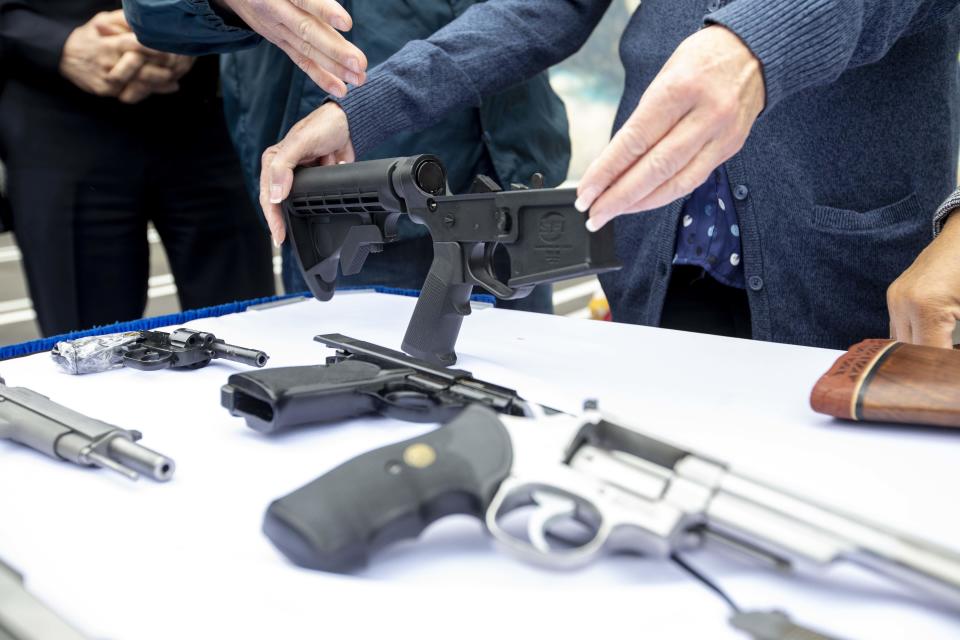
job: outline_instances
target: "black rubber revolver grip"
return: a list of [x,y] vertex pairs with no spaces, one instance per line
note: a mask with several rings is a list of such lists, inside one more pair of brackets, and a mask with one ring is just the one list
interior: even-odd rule
[[312,569],[335,572],[348,572],[363,567],[375,551],[401,539],[416,538],[432,522],[447,515],[464,514],[482,518],[499,486],[510,472],[513,455],[509,435],[495,413],[485,408],[471,405],[447,425],[425,435],[379,449],[354,458],[292,493],[273,502],[265,514],[263,531],[276,547],[295,564]]

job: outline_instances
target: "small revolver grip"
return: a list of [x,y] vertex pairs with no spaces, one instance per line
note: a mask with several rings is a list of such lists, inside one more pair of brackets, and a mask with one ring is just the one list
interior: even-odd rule
[[509,475],[513,457],[510,437],[494,411],[474,405],[466,409],[447,425],[425,435],[358,456],[292,493],[273,502],[265,514],[263,531],[279,550],[297,565],[322,571],[347,572],[364,566],[372,553],[393,542],[416,537],[432,522],[447,515],[468,514],[481,519],[500,483]]
[[462,249],[458,243],[446,243],[434,243],[434,259],[422,289],[402,343],[403,351],[415,357],[444,366],[450,366],[456,363],[455,346],[464,316],[470,314],[470,301],[473,285],[464,283]]

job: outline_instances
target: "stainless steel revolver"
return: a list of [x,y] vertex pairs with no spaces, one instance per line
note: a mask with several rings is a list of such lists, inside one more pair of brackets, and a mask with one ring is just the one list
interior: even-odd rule
[[468,514],[480,518],[499,545],[524,559],[558,568],[572,568],[590,561],[603,550],[623,550],[664,557],[700,546],[709,539],[724,542],[787,567],[803,565],[821,567],[841,561],[852,562],[928,593],[960,609],[960,553],[816,503],[737,472],[724,463],[684,449],[628,427],[589,407],[582,416],[544,415],[531,418],[500,415],[475,404],[437,431],[356,457],[269,506],[263,525],[264,532],[287,557],[300,566],[329,571],[351,571],[365,564],[372,552],[400,539],[415,537],[430,523],[449,514]]

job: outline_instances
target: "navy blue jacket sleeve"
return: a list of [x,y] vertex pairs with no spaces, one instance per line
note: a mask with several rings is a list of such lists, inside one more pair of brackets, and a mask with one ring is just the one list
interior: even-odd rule
[[411,41],[386,61],[372,70],[364,86],[352,88],[344,99],[338,100],[348,116],[352,143],[360,155],[400,131],[423,129],[435,123],[451,110],[480,104],[481,98],[532,77],[576,52],[584,43],[610,5],[610,0],[489,0],[471,7],[455,20],[425,40]]
[[68,21],[61,21],[42,15],[23,2],[7,0],[0,0],[0,58],[10,74],[14,70],[25,69],[59,75],[59,66],[64,44],[72,31],[83,23],[79,20],[74,24]]
[[154,49],[193,56],[234,51],[254,46],[260,42],[260,36],[250,30],[227,22],[224,17],[212,8],[208,0],[124,0],[123,5],[126,18],[142,44]]
[[766,87],[768,108],[786,97],[804,89],[833,82],[847,69],[875,62],[884,56],[899,39],[922,30],[960,5],[960,0],[737,0],[706,17],[706,23],[721,24],[735,33],[747,44],[762,63]]

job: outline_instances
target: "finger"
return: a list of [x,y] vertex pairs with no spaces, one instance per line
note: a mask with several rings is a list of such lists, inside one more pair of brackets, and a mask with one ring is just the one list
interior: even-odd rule
[[310,58],[301,54],[298,49],[285,40],[279,40],[275,42],[308,77],[330,95],[342,98],[347,95],[347,87],[342,81],[329,72],[315,64]]
[[279,205],[270,202],[270,169],[273,159],[277,152],[277,147],[270,147],[262,154],[261,163],[259,198],[260,205],[269,228],[274,245],[280,247],[285,237],[285,227]]
[[169,85],[175,81],[177,77],[175,73],[172,69],[152,64],[144,64],[137,75],[137,80],[145,84],[160,86]]
[[124,87],[117,97],[118,100],[126,104],[135,104],[140,102],[151,94],[151,89],[144,84],[134,81]]
[[606,147],[599,157],[591,163],[581,180],[578,189],[577,208],[583,211],[592,206],[595,199],[631,165],[639,158],[644,155],[662,138],[690,111],[694,98],[693,93],[681,87],[668,88],[662,79],[654,81],[641,98],[636,109]]
[[910,302],[903,292],[910,286],[904,284],[906,277],[902,275],[887,288],[886,299],[890,323],[890,333],[892,339],[902,342],[912,342],[912,336]]
[[952,348],[953,344],[952,338],[957,322],[956,317],[947,310],[933,306],[921,306],[914,309],[911,320],[912,335],[909,340],[915,344],[943,348]]
[[[644,211],[664,206],[691,192],[706,181],[712,171],[729,157],[721,152],[721,146],[716,140],[709,141],[686,167],[646,197],[622,207],[606,208],[607,213],[602,216],[595,214],[595,208],[590,208],[589,228],[594,230],[599,229],[613,218],[622,213],[630,213]],[[603,198],[607,197],[606,192],[596,203],[603,210]]]
[[694,157],[715,134],[708,128],[710,123],[704,122],[702,117],[690,114],[679,123],[651,149],[617,178],[594,202],[590,210],[591,218],[606,219],[628,210],[629,205],[642,200],[673,178],[683,169],[688,166]]
[[131,33],[122,33],[117,35],[113,35],[105,37],[106,44],[119,56],[123,53],[132,51],[151,58],[156,52],[145,47],[139,43],[135,34]]
[[326,56],[358,74],[366,70],[367,66],[367,59],[360,49],[348,41],[339,33],[329,25],[317,19],[306,12],[289,3],[283,3],[277,9],[277,16],[286,29],[294,35],[294,41],[305,41],[318,53]]
[[121,10],[109,11],[98,13],[91,21],[101,36],[114,35],[131,32],[131,28],[127,22],[122,9]]
[[[308,60],[317,67],[325,70],[337,78],[358,86],[365,80],[365,72],[355,72],[319,51],[308,41],[299,37],[283,27],[287,44],[297,50],[303,60]],[[335,36],[339,38],[339,34]]]
[[132,51],[126,51],[120,58],[107,75],[107,81],[126,85],[142,69],[145,63],[144,57],[139,53]]
[[304,11],[319,18],[339,31],[349,31],[353,25],[352,17],[339,3],[334,0],[293,0],[294,4]]

